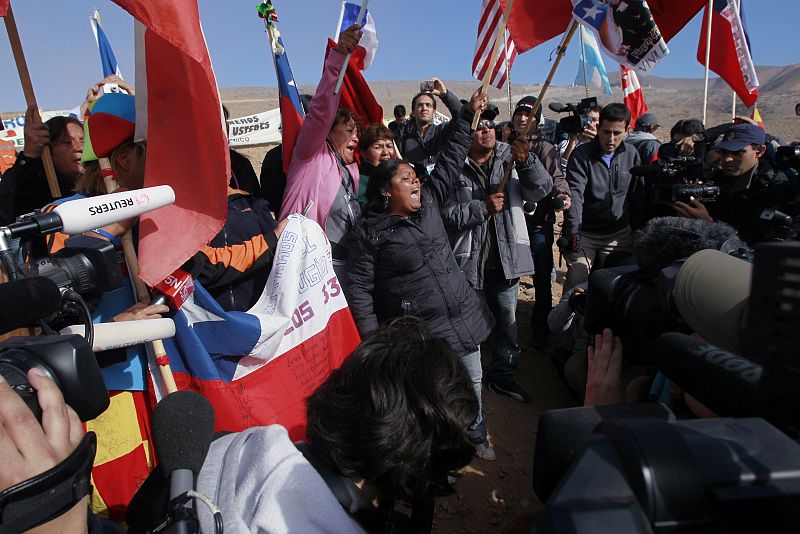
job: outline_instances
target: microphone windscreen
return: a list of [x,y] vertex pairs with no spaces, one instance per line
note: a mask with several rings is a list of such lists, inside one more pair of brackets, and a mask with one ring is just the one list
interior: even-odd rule
[[68,234],[79,234],[93,229],[141,215],[174,202],[175,196],[173,189],[166,185],[158,186],[74,200],[58,205],[53,211],[58,214],[62,221],[62,232]]
[[[100,323],[94,325],[94,337],[92,350],[96,352],[131,346],[153,341],[170,338],[175,335],[175,325],[173,320],[168,318],[127,321],[118,322]],[[74,334],[85,336],[85,327],[81,325],[72,325],[61,330],[60,334]]]
[[561,112],[564,108],[565,107],[562,103],[558,102],[551,102],[548,106],[550,110],[554,111],[555,112]]
[[46,277],[33,277],[0,284],[0,332],[6,332],[18,328],[35,324],[37,320],[55,313],[59,310],[61,302],[61,293],[56,283]]
[[177,391],[166,396],[155,407],[152,417],[152,426],[155,449],[160,462],[167,473],[180,469],[189,469],[197,476],[202,466],[213,438],[214,424],[214,412],[208,400],[197,392],[191,391]]

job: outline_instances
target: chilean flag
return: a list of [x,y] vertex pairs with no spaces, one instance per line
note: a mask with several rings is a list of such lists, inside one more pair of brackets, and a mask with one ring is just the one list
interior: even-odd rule
[[620,64],[621,74],[621,87],[624,98],[624,103],[629,109],[631,113],[631,118],[630,125],[635,125],[638,117],[647,112],[649,108],[644,99],[643,92],[637,75],[635,71]]
[[360,343],[359,335],[332,264],[330,246],[321,228],[312,220],[296,214],[291,216],[279,241],[266,287],[259,301],[249,312],[226,312],[196,281],[194,293],[175,316],[176,337],[164,341],[178,389],[194,389],[208,398],[215,411],[215,430],[239,431],[254,426],[279,424],[285,427],[293,441],[305,438],[306,400]]
[[136,78],[137,140],[147,139],[147,156],[144,175],[144,187],[167,184],[173,187],[176,195],[176,203],[142,216],[140,221],[139,258],[141,279],[151,286],[158,284],[195,254],[221,230],[227,214],[227,189],[231,173],[228,145],[216,81],[201,27],[197,2],[182,0],[113,0],[138,21],[135,30],[137,38]]
[[[358,70],[367,70],[371,65],[378,47],[378,43],[376,29],[371,13],[367,10],[364,20],[364,22],[361,26],[362,36],[352,56],[356,58],[354,65]],[[343,1],[340,16],[339,32],[341,32],[359,21],[358,17],[360,10],[360,6],[355,3]]]
[[90,22],[99,51],[103,73],[103,77],[107,77],[113,75],[121,76],[121,72],[111,45],[102,28],[99,13],[96,8],[90,18]]
[[293,150],[305,117],[298,90],[289,63],[281,35],[273,24],[269,31],[279,94],[279,104],[281,116],[282,151],[283,172],[287,172],[292,156]]
[[[714,0],[711,15],[711,43],[709,59],[709,69],[715,72],[728,84],[747,107],[753,107],[758,97],[758,88],[759,84],[750,52],[749,39],[736,6],[736,0]],[[697,60],[705,66],[707,36],[708,6],[705,11],[697,53]]]

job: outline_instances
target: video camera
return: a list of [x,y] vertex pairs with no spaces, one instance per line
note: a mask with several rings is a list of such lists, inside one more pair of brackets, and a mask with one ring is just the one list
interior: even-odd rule
[[548,105],[549,109],[558,113],[572,113],[572,115],[560,119],[558,123],[558,131],[568,134],[578,134],[584,132],[589,126],[592,120],[587,114],[588,110],[597,107],[597,97],[583,98],[578,104],[553,102]]
[[[794,282],[800,275],[800,243],[766,243],[756,247],[752,268],[732,271],[727,268],[746,262],[709,249],[689,258],[684,267],[701,287],[690,296],[701,313],[685,319],[706,339],[705,321],[732,321],[727,330],[738,330],[740,316],[745,317],[746,335],[740,335],[735,354],[676,331],[660,335],[652,345],[657,369],[723,419],[706,419],[675,422],[675,416],[662,404],[588,407],[551,411],[540,417],[535,456],[533,485],[538,497],[547,504],[533,532],[637,532],[795,532],[800,520],[800,446],[796,441],[800,435],[800,365],[796,363],[797,329],[800,313]],[[732,314],[720,303],[731,277],[744,292],[745,303]]]
[[694,142],[694,156],[678,156],[672,157],[656,165],[647,165],[634,167],[630,170],[633,175],[645,177],[646,181],[649,202],[658,205],[670,205],[675,202],[689,203],[692,199],[696,199],[705,204],[713,203],[718,200],[720,191],[711,178],[711,170],[705,168],[704,160],[708,143],[704,140]]
[[791,168],[800,173],[800,146],[794,146],[782,146],[777,148],[776,151],[775,160],[779,167],[784,168]]

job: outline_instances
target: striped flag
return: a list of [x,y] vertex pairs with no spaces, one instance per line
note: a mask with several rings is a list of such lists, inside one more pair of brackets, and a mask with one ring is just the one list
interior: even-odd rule
[[[491,56],[497,36],[497,32],[503,16],[503,10],[499,0],[483,0],[478,28],[474,59],[472,67],[474,77],[479,80],[485,80],[490,66]],[[506,68],[506,58],[508,58],[508,68],[510,69],[517,55],[517,51],[509,33],[505,32],[505,47],[501,46],[494,69],[491,74],[490,83],[498,89],[502,88],[508,76]]]
[[[361,71],[368,69],[372,63],[378,47],[378,43],[375,23],[371,14],[368,9],[365,15],[363,24],[361,26],[362,36],[355,50],[352,55],[357,57],[356,66]],[[360,10],[360,6],[352,2],[347,2],[343,1],[340,16],[339,33],[345,30],[352,25],[358,23],[358,17]]]
[[641,87],[636,72],[620,64],[621,74],[621,87],[624,98],[624,102],[631,112],[631,119],[630,124],[635,125],[638,117],[647,112],[649,108],[645,101]]
[[103,78],[115,74],[121,77],[121,73],[113,50],[102,28],[99,13],[96,8],[90,18],[90,23],[99,51],[103,73]]
[[[612,93],[608,75],[604,64],[595,38],[593,33],[585,29],[583,25],[580,26],[582,48],[578,68],[578,72],[574,84],[591,86],[607,95],[611,95]],[[584,79],[584,74],[589,79],[588,84]]]

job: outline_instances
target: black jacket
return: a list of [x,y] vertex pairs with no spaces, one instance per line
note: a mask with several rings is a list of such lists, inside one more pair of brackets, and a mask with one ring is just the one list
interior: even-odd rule
[[[15,221],[18,216],[43,208],[54,200],[50,192],[41,158],[29,158],[19,153],[16,162],[0,179],[0,226],[4,226]],[[72,195],[75,183],[57,174],[59,186],[63,198]]]
[[594,140],[576,147],[570,157],[567,168],[567,181],[570,187],[573,206],[566,211],[562,234],[567,235],[579,234],[583,231],[604,235],[616,233],[629,225],[635,229],[645,223],[646,213],[646,200],[643,178],[631,175],[630,169],[640,164],[640,156],[633,146],[625,142],[621,143],[614,155],[610,169],[602,158],[602,151],[598,141]]
[[422,210],[408,218],[369,211],[353,231],[353,239],[349,240],[348,270],[351,280],[348,289],[348,301],[360,332],[364,336],[386,321],[405,315],[413,315],[422,319],[435,336],[445,339],[457,354],[463,355],[475,351],[491,332],[494,320],[482,296],[471,287],[456,263],[440,213],[441,208],[452,188],[447,176],[458,176],[467,154],[471,136],[470,125],[473,112],[464,109],[448,128],[451,135],[446,139],[442,155],[432,177],[422,188]]
[[[447,134],[446,130],[447,124],[431,124],[426,131],[424,138],[420,135],[412,117],[402,137],[398,142],[398,147],[403,158],[416,165],[428,166],[436,163],[446,141]],[[449,91],[440,98],[450,112],[453,117],[457,117],[461,108],[461,102],[453,92]]]

